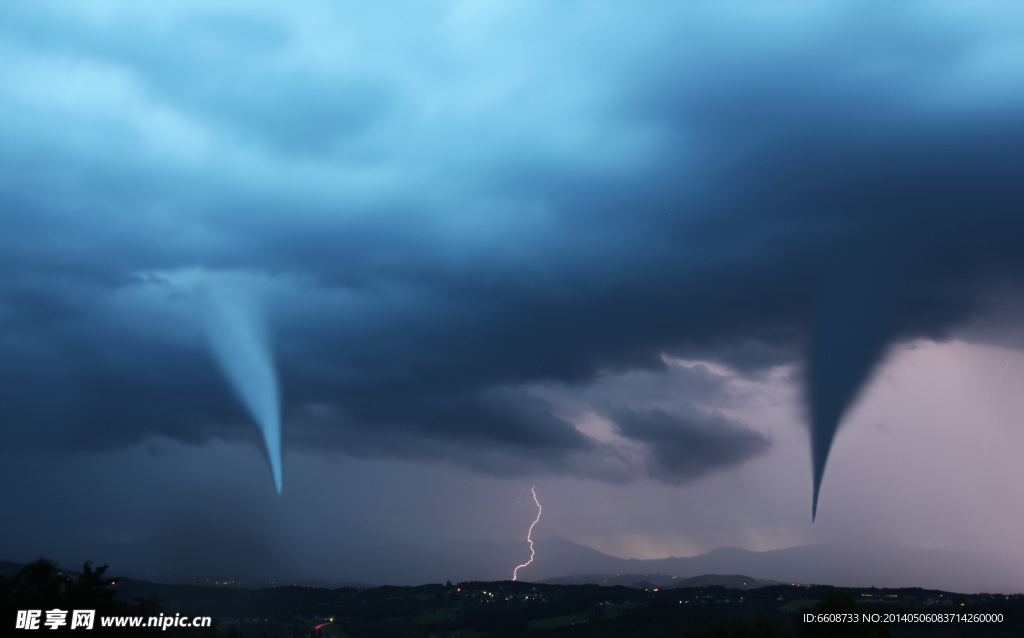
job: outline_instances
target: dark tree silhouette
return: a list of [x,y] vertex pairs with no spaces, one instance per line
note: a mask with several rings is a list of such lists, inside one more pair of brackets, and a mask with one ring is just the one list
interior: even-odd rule
[[[67,624],[55,631],[45,628],[46,635],[70,631],[71,610],[95,610],[96,618],[93,630],[88,635],[116,635],[124,638],[153,634],[151,629],[112,628],[104,630],[99,620],[103,616],[154,616],[161,612],[157,599],[152,599],[130,603],[116,599],[116,579],[106,575],[108,568],[106,564],[94,569],[91,562],[84,562],[81,575],[75,578],[61,571],[54,561],[42,557],[24,566],[18,573],[11,576],[0,574],[0,636],[14,632],[18,610],[46,610],[58,609],[68,611]],[[200,636],[207,632],[191,629],[189,635]],[[167,636],[178,635],[173,629],[160,634]]]

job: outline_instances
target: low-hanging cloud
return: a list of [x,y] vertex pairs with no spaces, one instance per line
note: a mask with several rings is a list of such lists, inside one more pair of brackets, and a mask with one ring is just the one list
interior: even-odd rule
[[[356,7],[288,12],[270,6],[209,17],[194,7],[163,7],[159,19],[131,12],[70,24],[62,13],[4,8],[0,140],[0,203],[6,222],[0,241],[0,407],[4,412],[3,443],[20,449],[117,447],[160,435],[200,444],[215,438],[254,440],[204,351],[180,278],[195,267],[267,278],[286,415],[326,406],[316,419],[298,417],[284,438],[328,453],[458,459],[487,472],[535,472],[538,457],[555,471],[622,478],[615,452],[595,442],[528,389],[548,383],[584,391],[602,378],[637,371],[665,374],[665,355],[720,363],[753,378],[776,365],[804,366],[811,428],[815,509],[834,433],[890,342],[947,336],[999,309],[1024,283],[1022,193],[1024,84],[1007,80],[1017,34],[986,18],[964,23],[955,11],[918,6],[931,20],[901,9],[866,15],[854,3],[763,8],[755,23],[727,8],[650,7],[566,21],[566,7],[443,5],[407,21]],[[674,484],[765,452],[763,437],[716,418],[669,417],[618,397],[614,420],[622,437],[653,447],[648,474]],[[882,26],[895,35],[872,48],[863,39]],[[976,327],[973,339],[1004,339]],[[514,33],[528,34],[533,46],[523,49]]]
[[692,409],[683,414],[670,414],[658,409],[642,412],[620,410],[613,415],[617,432],[623,437],[643,444],[645,454],[651,461],[646,465],[652,477],[673,484],[679,484],[702,477],[716,470],[737,466],[768,450],[770,443],[768,438],[754,431],[745,428],[720,414],[700,412]]

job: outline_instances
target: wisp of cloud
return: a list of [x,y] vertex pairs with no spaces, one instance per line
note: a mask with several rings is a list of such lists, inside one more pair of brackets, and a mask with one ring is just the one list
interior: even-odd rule
[[207,338],[215,358],[237,396],[261,430],[268,455],[276,491],[280,495],[282,488],[282,454],[279,388],[263,311],[251,294],[235,289],[210,285],[204,289],[202,311]]

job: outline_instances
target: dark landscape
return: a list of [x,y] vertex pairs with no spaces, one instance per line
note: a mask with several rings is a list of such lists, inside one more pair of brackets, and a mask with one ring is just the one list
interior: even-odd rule
[[[1019,636],[1024,628],[1024,594],[964,594],[923,588],[840,588],[819,584],[772,583],[737,574],[681,578],[660,574],[611,574],[557,579],[548,583],[472,581],[414,586],[319,587],[295,585],[248,588],[231,585],[175,585],[107,576],[79,606],[90,605],[108,614],[207,616],[214,618],[211,629],[172,629],[168,635],[267,637],[374,637],[389,638],[599,636],[742,638],[796,636]],[[7,627],[12,626],[14,611],[33,606],[70,605],[55,588],[46,593],[46,582],[83,582],[83,573],[52,569],[39,577],[40,560],[28,568],[11,562],[0,563],[0,607]],[[820,619],[822,614],[856,615],[858,622],[841,624]],[[155,629],[110,629],[110,635],[154,635]],[[564,584],[597,579],[612,585]],[[947,619],[943,622],[927,621],[940,615]]]

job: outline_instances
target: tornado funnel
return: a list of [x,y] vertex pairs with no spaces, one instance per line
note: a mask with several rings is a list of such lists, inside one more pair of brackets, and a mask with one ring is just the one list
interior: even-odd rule
[[203,309],[207,339],[214,357],[235,394],[261,431],[267,453],[276,493],[280,494],[282,489],[282,453],[279,388],[263,310],[251,293],[210,286],[205,290]]
[[892,277],[876,264],[847,271],[836,283],[824,305],[812,340],[808,359],[806,384],[811,423],[810,430],[813,476],[812,524],[816,518],[820,490],[829,454],[844,414],[857,397],[894,335],[895,317]]

